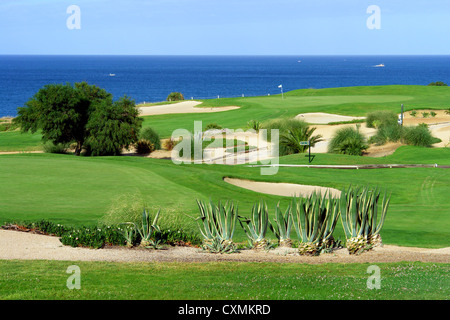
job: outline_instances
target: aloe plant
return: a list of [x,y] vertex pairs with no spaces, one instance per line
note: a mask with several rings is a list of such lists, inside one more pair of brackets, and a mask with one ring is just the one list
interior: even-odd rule
[[[266,235],[269,224],[269,220],[268,209],[267,205],[264,201],[260,201],[253,205],[252,210],[251,218],[249,219],[241,216],[240,222],[249,239],[251,246],[257,249],[262,249],[267,247],[268,243],[266,239]],[[243,223],[247,224],[244,227]]]
[[141,223],[136,229],[141,237],[140,246],[145,247],[158,245],[154,239],[155,232],[160,232],[159,226],[157,225],[160,213],[159,209],[152,221],[152,217],[144,207]]
[[366,187],[356,187],[354,188],[350,186],[348,190],[343,190],[341,194],[340,203],[341,220],[347,241],[347,247],[350,253],[353,254],[369,249],[373,246],[382,245],[380,232],[383,226],[387,212],[390,200],[390,195],[388,196],[385,190],[381,205],[381,214],[378,221],[378,209],[381,190],[377,188],[373,189]]
[[328,198],[326,194],[322,195],[319,193],[314,193],[307,198],[294,198],[292,213],[294,228],[300,241],[299,248],[299,254],[315,255],[320,254],[321,250],[332,240],[332,235],[339,217],[339,203],[337,199],[333,199],[330,193]]
[[279,241],[279,245],[282,247],[292,247],[292,241],[290,237],[291,232],[292,228],[292,221],[293,221],[291,212],[292,207],[290,204],[284,213],[280,208],[279,203],[278,203],[275,209],[275,217],[273,222],[269,226],[272,231]]
[[[199,206],[200,216],[196,220],[199,226],[200,231],[204,239],[204,248],[209,249],[209,251],[215,251],[232,252],[234,248],[232,240],[234,234],[238,216],[238,207],[232,202],[226,202],[224,205],[220,200],[217,206],[211,201],[207,203],[197,200],[198,208]],[[223,250],[210,250],[213,248],[217,248],[222,246]]]

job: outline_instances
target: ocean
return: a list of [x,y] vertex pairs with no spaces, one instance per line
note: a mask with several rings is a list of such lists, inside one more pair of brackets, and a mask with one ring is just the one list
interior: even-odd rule
[[[105,89],[116,98],[126,95],[134,99],[136,103],[164,101],[170,92],[179,91],[188,99],[217,98],[249,96],[271,95],[280,93],[279,85],[283,86],[284,92],[297,89],[377,85],[425,85],[431,82],[442,81],[450,84],[450,56],[12,56],[2,55],[0,59],[0,116],[16,116],[18,107],[23,106],[40,88],[47,84],[85,81]],[[381,64],[385,67],[375,67]]]

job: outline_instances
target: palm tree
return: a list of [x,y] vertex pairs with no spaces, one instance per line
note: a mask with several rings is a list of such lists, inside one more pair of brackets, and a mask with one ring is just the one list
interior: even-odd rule
[[300,144],[303,141],[309,141],[311,148],[317,143],[323,140],[321,135],[317,135],[313,136],[313,134],[316,129],[315,127],[310,127],[306,122],[302,121],[295,121],[298,123],[292,122],[289,123],[290,125],[280,132],[280,142],[279,147],[280,155],[286,155],[306,152],[309,146]]

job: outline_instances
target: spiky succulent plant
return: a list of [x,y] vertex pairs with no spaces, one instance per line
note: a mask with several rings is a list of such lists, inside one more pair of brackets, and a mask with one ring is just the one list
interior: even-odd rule
[[279,241],[280,247],[292,247],[292,241],[290,236],[292,227],[292,220],[293,222],[291,211],[292,207],[290,203],[284,213],[281,209],[279,203],[278,203],[275,209],[275,216],[274,221],[270,223],[270,228]]
[[[211,251],[229,252],[234,246],[232,240],[234,233],[238,216],[238,207],[231,202],[222,203],[220,200],[217,206],[211,200],[207,203],[197,200],[198,208],[199,206],[200,216],[196,219],[201,233],[204,239],[204,249]],[[218,248],[224,248],[222,249],[215,250]]]
[[383,226],[390,201],[390,197],[385,190],[381,205],[381,214],[378,221],[379,200],[381,193],[379,188],[373,189],[369,187],[356,187],[354,188],[350,186],[348,190],[344,189],[341,193],[340,204],[341,219],[347,242],[347,247],[350,254],[355,254],[382,244],[380,232]]
[[[269,221],[268,208],[266,203],[262,200],[254,204],[252,208],[252,213],[250,219],[241,216],[240,222],[249,239],[251,246],[256,249],[264,249],[268,246],[268,242],[266,238],[266,233],[269,225]],[[245,222],[245,226],[243,225]]]
[[315,255],[319,254],[322,247],[326,242],[330,240],[339,216],[339,208],[338,201],[332,198],[331,193],[327,198],[326,194],[322,195],[319,193],[314,193],[307,198],[298,198],[298,200],[294,198],[294,203],[292,211],[293,224],[298,238],[300,242],[299,247],[299,253],[302,254]]

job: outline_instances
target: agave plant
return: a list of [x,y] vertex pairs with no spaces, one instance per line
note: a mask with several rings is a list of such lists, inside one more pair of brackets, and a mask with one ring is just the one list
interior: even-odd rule
[[152,217],[144,207],[142,217],[141,224],[135,228],[141,236],[140,246],[145,247],[151,246],[156,247],[157,243],[154,239],[155,233],[156,232],[160,233],[160,229],[158,225],[157,225],[159,217],[160,211],[159,209],[152,221]]
[[133,246],[134,238],[134,237],[136,233],[136,228],[135,224],[131,222],[126,222],[128,223],[123,223],[124,227],[123,228],[119,228],[119,232],[121,233],[124,238],[126,242],[126,246],[130,248]]
[[[249,238],[250,244],[253,248],[258,249],[263,249],[267,247],[269,242],[265,239],[267,230],[269,225],[269,218],[267,205],[264,201],[260,201],[253,205],[251,219],[248,219],[244,217],[240,220],[241,225]],[[244,227],[243,223],[247,224]]]
[[274,223],[271,222],[269,227],[275,235],[279,241],[280,247],[292,247],[292,241],[290,237],[292,226],[292,221],[293,221],[291,212],[292,208],[290,204],[284,213],[280,208],[279,203],[278,203],[275,209],[275,214]]
[[332,241],[332,234],[335,228],[339,215],[339,203],[337,199],[333,199],[330,193],[328,198],[326,194],[322,195],[315,192],[307,198],[294,199],[294,203],[292,213],[294,228],[300,241],[299,250],[299,254],[316,255],[320,254],[322,248],[327,247],[328,243]]
[[233,252],[235,249],[232,239],[234,234],[238,215],[238,207],[232,202],[226,202],[224,205],[220,200],[217,206],[211,200],[208,204],[198,200],[197,202],[200,212],[200,216],[196,220],[199,226],[202,235],[204,239],[204,248],[212,252]]
[[381,192],[378,188],[372,189],[368,187],[363,188],[359,187],[354,188],[350,186],[347,191],[344,189],[341,194],[340,203],[341,220],[347,241],[346,245],[350,254],[360,253],[365,250],[369,250],[372,246],[378,246],[382,244],[380,232],[384,223],[390,200],[390,196],[385,191],[381,205],[381,214],[378,222],[378,204]]

